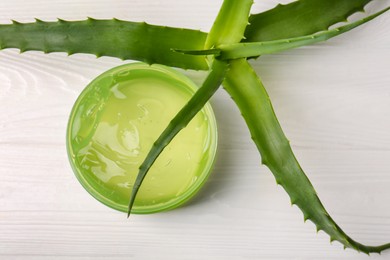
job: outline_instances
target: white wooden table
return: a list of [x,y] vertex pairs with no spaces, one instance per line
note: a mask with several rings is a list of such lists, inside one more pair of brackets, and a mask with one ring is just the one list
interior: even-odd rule
[[[114,58],[96,58],[90,55],[76,55],[69,57],[61,53],[46,55],[39,52],[29,52],[19,55],[17,50],[0,51],[0,259],[368,259],[366,255],[343,249],[339,243],[329,244],[329,237],[323,233],[316,234],[314,226],[311,222],[304,223],[302,213],[295,207],[291,207],[287,194],[278,186],[269,170],[260,165],[260,156],[252,143],[245,125],[232,101],[221,88],[212,101],[219,124],[219,152],[217,164],[209,181],[193,201],[180,209],[152,215],[134,215],[128,220],[124,214],[106,207],[95,200],[83,189],[74,176],[67,160],[65,144],[65,132],[69,113],[75,99],[88,82],[107,69],[126,63]],[[353,31],[325,43],[264,57],[253,64],[266,85],[280,121],[302,166],[307,173],[328,211],[346,232],[361,243],[374,244],[390,243],[390,12]],[[96,0],[0,0],[0,23],[9,23],[11,19],[29,23],[35,17],[45,20],[53,20],[57,17],[70,20],[84,19],[88,16],[98,18],[115,18],[198,29],[209,30],[222,1]],[[276,0],[264,0],[254,4],[254,12],[274,7]],[[372,12],[390,4],[389,0],[381,0],[369,5],[367,9]],[[199,84],[205,73],[184,72]],[[380,256],[375,254],[370,259],[390,259],[390,250]]]

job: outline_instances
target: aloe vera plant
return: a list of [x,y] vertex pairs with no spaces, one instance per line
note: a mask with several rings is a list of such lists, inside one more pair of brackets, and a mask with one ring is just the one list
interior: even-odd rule
[[269,11],[250,15],[252,0],[225,0],[210,32],[206,33],[194,30],[161,26],[117,20],[100,20],[89,18],[83,21],[67,21],[45,22],[37,19],[36,22],[23,24],[15,21],[11,24],[0,25],[0,49],[9,48],[18,48],[22,52],[30,50],[39,50],[44,52],[89,53],[99,56],[109,56],[142,61],[148,63],[158,63],[175,67],[197,70],[209,70],[208,76],[202,85],[192,98],[175,117],[157,140],[140,168],[129,203],[129,214],[139,188],[153,163],[164,148],[204,105],[216,91],[221,83],[236,103],[249,128],[253,140],[261,154],[263,164],[269,167],[278,182],[290,196],[292,204],[296,204],[303,212],[305,220],[309,219],[316,225],[317,229],[325,231],[332,240],[337,240],[346,247],[367,253],[377,252],[390,248],[390,243],[378,246],[367,246],[357,242],[344,233],[329,215],[319,199],[313,187],[298,163],[276,117],[266,91],[261,81],[246,59],[319,42],[341,34],[371,20],[390,9],[390,7],[358,21],[333,29],[327,30],[331,25],[344,21],[352,14],[362,10],[370,0],[299,0],[286,5],[279,5]]

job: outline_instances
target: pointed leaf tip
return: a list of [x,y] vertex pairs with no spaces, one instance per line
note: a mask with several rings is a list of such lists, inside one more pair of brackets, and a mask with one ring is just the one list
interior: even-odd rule
[[137,194],[139,187],[139,185],[136,186],[138,187],[134,186],[133,187],[130,199],[128,206],[127,214],[127,218],[129,218],[131,213],[132,208],[134,204],[136,194]]

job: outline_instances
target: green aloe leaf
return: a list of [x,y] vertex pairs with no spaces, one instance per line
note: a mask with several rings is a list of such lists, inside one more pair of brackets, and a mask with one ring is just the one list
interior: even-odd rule
[[299,0],[285,5],[278,5],[273,9],[257,14],[251,15],[249,19],[249,24],[245,32],[246,42],[256,42],[276,40],[297,37],[312,34],[321,31],[327,30],[330,26],[339,22],[346,21],[348,17],[354,13],[364,10],[364,6],[373,0]]
[[310,35],[286,39],[262,42],[245,43],[227,44],[222,44],[214,49],[195,51],[197,50],[176,50],[176,51],[187,54],[196,55],[214,55],[220,59],[224,60],[235,59],[250,57],[254,57],[266,54],[271,54],[307,45],[324,41],[349,31],[367,22],[388,11],[390,7],[388,7],[381,11],[357,21],[331,30],[325,31]]
[[157,63],[188,69],[203,70],[208,70],[208,65],[204,57],[192,57],[173,52],[171,48],[203,48],[207,35],[199,31],[185,29],[151,25],[146,23],[128,22],[115,19],[109,20],[98,20],[90,18],[83,21],[68,21],[60,20],[56,22],[46,22],[39,20],[33,23],[19,23],[14,21],[13,24],[0,25],[0,49],[9,48],[18,48],[22,52],[30,50],[39,50],[46,53],[55,52],[65,52],[69,54],[80,53],[86,53],[93,54],[97,56],[106,56],[117,57],[121,59],[130,59],[142,61],[150,64]]
[[384,250],[390,248],[390,243],[379,246],[367,246],[355,241],[345,234],[342,229],[338,226],[325,209],[318,197],[312,185],[297,161],[293,153],[288,140],[285,136],[276,117],[268,95],[263,85],[253,69],[245,59],[239,59],[230,62],[230,69],[224,82],[224,87],[236,103],[249,128],[252,138],[261,154],[262,159],[262,163],[269,167],[276,179],[277,183],[283,187],[291,198],[291,203],[296,205],[300,208],[304,215],[305,220],[310,220],[316,225],[317,229],[325,231],[330,237],[331,241],[336,240],[346,247],[352,248],[367,253],[375,252],[379,253]]
[[254,0],[225,0],[222,5],[217,17],[216,18],[205,43],[205,48],[209,48],[223,44],[237,43],[241,41],[244,37],[243,35],[248,24],[248,19],[250,10]]

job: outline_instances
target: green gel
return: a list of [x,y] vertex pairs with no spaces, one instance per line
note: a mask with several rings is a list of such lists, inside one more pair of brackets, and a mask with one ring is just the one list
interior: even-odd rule
[[[157,138],[177,112],[185,105],[197,88],[195,84],[183,75],[169,68],[159,65],[150,66],[142,63],[135,63],[117,67],[103,74],[90,83],[82,93],[74,105],[69,121],[67,137],[68,153],[71,164],[77,177],[86,190],[97,199],[108,206],[126,213],[132,187],[138,172],[139,167]],[[152,213],[177,207],[194,195],[207,178],[214,162],[216,147],[216,122],[209,103],[176,137],[165,149],[150,170],[139,190],[132,213]]]

